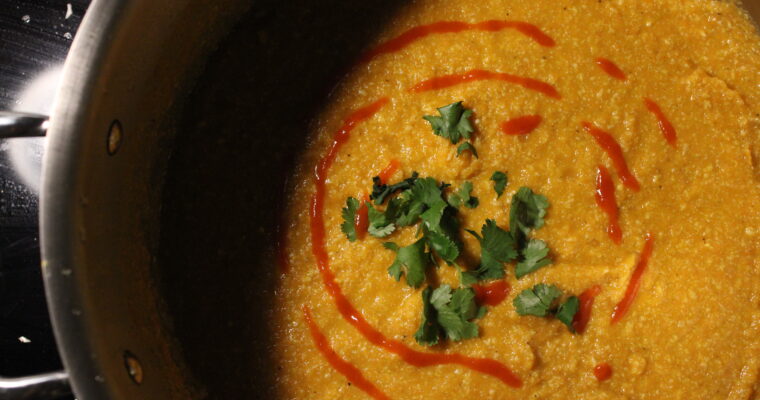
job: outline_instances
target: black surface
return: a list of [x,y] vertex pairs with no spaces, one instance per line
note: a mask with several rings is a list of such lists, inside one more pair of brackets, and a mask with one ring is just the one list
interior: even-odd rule
[[[40,270],[40,262],[37,217],[38,207],[37,193],[20,179],[17,168],[9,156],[9,141],[0,141],[0,376],[12,377],[53,371],[61,368],[48,316]],[[50,104],[52,99],[35,99],[33,105],[22,95],[38,75],[62,65],[74,35],[89,2],[84,0],[0,0],[0,110],[37,111],[46,104]],[[71,4],[73,13],[66,19],[67,4]]]

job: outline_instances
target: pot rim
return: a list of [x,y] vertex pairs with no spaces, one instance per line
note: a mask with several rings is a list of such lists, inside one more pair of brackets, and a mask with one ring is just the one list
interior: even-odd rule
[[90,335],[92,325],[80,296],[85,284],[77,275],[79,236],[76,231],[79,224],[76,214],[78,186],[79,155],[93,95],[113,36],[118,27],[118,22],[129,2],[125,0],[94,0],[89,7],[65,61],[61,82],[55,97],[43,160],[39,221],[40,227],[41,265],[48,307],[59,352],[74,391],[79,398],[94,399],[110,398],[110,393]]

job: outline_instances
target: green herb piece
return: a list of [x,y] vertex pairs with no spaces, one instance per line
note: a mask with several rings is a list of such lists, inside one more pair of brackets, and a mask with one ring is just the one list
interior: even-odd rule
[[422,227],[423,234],[434,253],[449,264],[453,263],[461,252],[463,246],[459,237],[459,222],[456,216],[457,210],[449,205],[442,197],[442,191],[436,180],[432,178],[424,178],[416,181],[412,189],[412,196],[429,208],[419,216],[423,222]]
[[357,233],[355,227],[356,214],[360,206],[360,201],[352,197],[348,197],[346,201],[346,207],[342,209],[342,217],[344,221],[341,225],[341,229],[351,243],[357,240]]
[[518,232],[525,236],[527,236],[531,230],[541,228],[544,223],[544,217],[549,204],[546,197],[542,195],[536,194],[528,187],[521,187],[512,199],[510,211],[510,230],[514,235]]
[[423,222],[422,228],[423,234],[427,240],[430,247],[435,253],[439,257],[449,264],[454,263],[459,256],[463,246],[458,236],[459,222],[455,216],[456,210],[443,202],[429,209],[421,215]]
[[575,296],[571,296],[564,301],[559,307],[554,307],[553,303],[563,294],[555,285],[547,285],[542,283],[536,285],[531,289],[524,290],[512,301],[519,315],[531,315],[540,317],[553,316],[566,325],[571,332],[575,333],[572,323],[573,319],[579,308],[579,299]]
[[398,197],[389,200],[386,214],[395,221],[395,225],[398,227],[409,226],[415,224],[424,210],[425,204],[416,200],[412,195],[410,190],[406,190]]
[[476,149],[472,144],[471,142],[467,141],[460,144],[457,148],[457,157],[459,157],[462,153],[466,151],[470,151],[475,158],[478,158],[478,154]]
[[396,210],[392,210],[389,206],[385,213],[376,209],[367,201],[369,223],[368,228],[368,233],[375,237],[382,238],[388,236],[397,228],[393,222],[395,219],[393,213]]
[[474,284],[477,284],[479,280],[479,276],[477,271],[469,271],[463,270],[460,266],[456,265],[455,266],[457,269],[459,276],[460,281],[460,285],[464,287],[468,287]]
[[436,318],[437,313],[430,300],[433,290],[431,287],[427,287],[422,291],[423,312],[421,324],[414,336],[417,343],[426,346],[432,346],[437,344],[443,332],[441,327]]
[[543,317],[549,314],[552,304],[562,293],[555,285],[547,285],[542,283],[536,285],[531,289],[524,290],[512,301],[519,315],[531,315]]
[[475,208],[479,205],[479,201],[477,197],[471,196],[471,194],[473,187],[472,183],[469,181],[465,181],[460,188],[460,189],[448,196],[448,203],[452,206],[457,208],[461,205],[471,209]]
[[536,239],[530,239],[526,247],[521,250],[521,261],[518,262],[515,268],[515,277],[520,278],[545,266],[551,264],[552,260],[548,257],[549,249],[544,241]]
[[373,177],[373,186],[370,198],[374,200],[374,204],[378,205],[384,202],[386,197],[396,192],[410,189],[418,177],[418,172],[413,172],[411,177],[392,185],[385,185],[378,176]]
[[571,332],[575,333],[575,330],[572,324],[574,316],[578,312],[579,308],[579,298],[575,296],[571,296],[563,303],[559,307],[556,312],[556,318],[565,324]]
[[388,269],[389,275],[393,277],[398,282],[401,276],[405,272],[407,285],[417,288],[424,282],[426,268],[430,263],[430,256],[425,250],[425,242],[423,238],[410,245],[405,247],[400,247],[394,243],[390,242],[383,243],[384,247],[396,252],[396,257],[393,263]]
[[481,229],[482,237],[473,231],[467,231],[477,238],[481,246],[481,262],[476,272],[479,280],[492,279],[499,279],[505,276],[504,263],[512,261],[517,257],[514,240],[510,232],[504,230],[499,227],[494,220],[488,219]]
[[419,201],[428,206],[431,206],[441,201],[442,193],[442,189],[434,178],[427,177],[429,178],[420,178],[415,181],[411,189],[411,194],[415,200]]
[[470,320],[484,317],[487,310],[483,307],[478,307],[475,301],[475,292],[470,288],[459,288],[454,290],[448,285],[443,285],[431,292],[429,287],[423,291],[423,318],[421,326],[415,335],[417,342],[423,345],[430,345],[437,344],[440,336],[453,341],[458,341],[479,336],[479,330],[477,325]]
[[433,116],[427,115],[422,117],[429,122],[433,130],[434,134],[449,139],[452,144],[458,143],[463,136],[466,139],[470,139],[470,134],[475,130],[468,119],[472,114],[472,110],[464,108],[461,101],[459,101],[437,109],[441,116]]
[[503,194],[508,182],[507,174],[503,172],[499,171],[495,171],[492,175],[490,179],[494,182],[494,189],[497,194],[497,199]]

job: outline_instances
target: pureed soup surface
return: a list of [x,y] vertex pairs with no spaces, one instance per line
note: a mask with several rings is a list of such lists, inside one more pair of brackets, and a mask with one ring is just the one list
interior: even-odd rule
[[[760,40],[748,18],[733,4],[715,1],[692,1],[420,0],[404,9],[344,80],[316,121],[313,142],[301,161],[282,229],[281,277],[274,314],[278,383],[282,399],[507,399],[530,398],[553,399],[753,399],[759,397],[760,337],[760,266],[757,255],[760,214],[758,156],[760,117]],[[366,205],[375,176],[392,185],[414,174],[452,185],[442,192],[448,200],[468,181],[480,203],[448,208],[461,225],[455,232],[462,244],[455,264],[472,272],[483,262],[479,240],[464,229],[476,231],[490,218],[504,231],[509,230],[512,197],[524,186],[549,200],[543,226],[527,231],[527,239],[545,241],[551,262],[516,279],[516,263],[524,261],[526,249],[506,240],[519,254],[502,264],[504,279],[477,278],[476,303],[488,309],[481,318],[465,317],[479,328],[473,337],[455,341],[446,330],[434,336],[438,345],[422,345],[414,338],[423,317],[423,289],[447,285],[467,291],[456,269],[422,240],[420,251],[431,252],[439,268],[429,265],[418,289],[407,284],[408,272],[397,281],[387,273],[397,254],[382,243],[408,246],[428,236],[419,219],[380,238],[367,234]],[[434,133],[424,115],[440,116],[435,109],[458,102],[473,114],[460,117],[475,129],[470,138],[453,142]],[[546,317],[518,314],[516,298],[540,283],[556,286],[562,294],[545,306]],[[359,238],[351,243],[342,229],[342,210],[351,196],[361,205],[347,219]],[[492,176],[498,170],[509,177],[503,194],[497,197]],[[557,307],[577,295],[568,320]],[[469,141],[479,157],[457,147]],[[387,200],[374,208],[385,211]]]

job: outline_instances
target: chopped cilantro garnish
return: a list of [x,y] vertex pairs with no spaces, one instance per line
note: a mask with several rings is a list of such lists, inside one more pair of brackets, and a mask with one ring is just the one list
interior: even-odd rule
[[389,200],[388,207],[386,213],[393,216],[395,219],[395,224],[400,227],[413,225],[413,224],[417,223],[419,217],[424,210],[425,204],[413,198],[411,190],[405,190],[399,197]]
[[421,324],[414,336],[415,340],[421,345],[428,346],[436,345],[437,344],[442,333],[442,329],[436,318],[437,314],[435,309],[430,300],[433,290],[431,287],[427,287],[422,291],[423,312]]
[[411,188],[413,184],[417,179],[418,175],[417,172],[413,172],[411,177],[404,180],[398,183],[391,185],[384,184],[378,176],[373,177],[373,188],[370,197],[377,206],[383,203],[386,197],[394,193]]
[[388,268],[388,272],[396,281],[400,280],[401,275],[405,272],[406,280],[407,284],[415,288],[421,286],[425,278],[425,269],[430,263],[430,256],[425,250],[425,242],[423,238],[410,245],[405,247],[400,247],[394,243],[390,242],[383,243],[385,247],[396,252],[396,257],[393,264]]
[[457,156],[459,157],[462,153],[466,151],[470,151],[475,158],[478,158],[478,154],[476,149],[472,144],[471,142],[467,141],[460,144],[457,148]]
[[472,110],[464,108],[461,101],[459,101],[437,109],[441,116],[433,116],[427,115],[422,117],[431,124],[434,134],[449,139],[453,145],[457,143],[463,138],[470,139],[470,134],[475,130],[468,119],[472,114]]
[[437,344],[440,337],[447,338],[453,341],[459,341],[464,339],[477,337],[479,333],[478,326],[470,320],[484,317],[486,311],[485,307],[478,307],[475,301],[475,292],[470,288],[460,288],[452,290],[449,285],[443,285],[434,290],[429,287],[424,290],[422,295],[423,303],[423,315],[422,322],[415,336],[416,341],[420,344],[427,346]]
[[565,302],[561,304],[557,310],[556,314],[556,318],[565,324],[571,332],[575,333],[575,330],[572,324],[574,316],[578,312],[579,308],[579,298],[575,296],[570,296]]
[[551,263],[551,259],[547,257],[549,250],[545,242],[535,239],[529,239],[528,235],[532,230],[541,228],[544,223],[544,217],[549,204],[545,196],[536,194],[529,188],[522,186],[512,198],[510,213],[510,231],[513,237],[519,253],[515,274],[519,278]]
[[532,315],[542,317],[546,316],[549,312],[555,299],[561,296],[561,292],[555,285],[547,285],[542,283],[536,285],[531,289],[524,290],[512,301],[518,314],[523,315]]
[[416,180],[412,186],[411,193],[415,200],[419,201],[430,207],[435,204],[442,201],[442,187],[440,187],[437,181],[433,178],[427,177],[429,178],[421,178]]
[[547,257],[549,250],[545,242],[537,239],[530,239],[526,247],[521,250],[521,261],[518,262],[515,268],[515,275],[518,279],[527,274],[535,271],[544,266],[551,264],[551,259]]
[[357,240],[357,233],[355,227],[356,214],[360,206],[360,201],[352,197],[348,197],[346,201],[346,207],[342,209],[342,217],[344,222],[341,225],[341,229],[351,243]]
[[481,263],[477,270],[477,276],[480,280],[489,279],[499,279],[505,276],[504,263],[512,261],[517,257],[517,253],[512,235],[499,227],[494,220],[488,219],[481,229],[482,237],[473,231],[467,231],[477,238],[481,246]]
[[494,189],[497,194],[497,199],[503,194],[508,182],[507,174],[503,172],[499,171],[495,171],[492,175],[490,179],[494,182]]
[[430,247],[438,257],[450,264],[454,262],[461,252],[462,244],[459,238],[459,222],[456,216],[457,210],[449,205],[442,197],[442,191],[436,180],[432,178],[424,178],[416,181],[412,189],[412,196],[427,206],[427,210],[420,215],[422,222],[422,232]]
[[513,234],[520,232],[526,237],[531,230],[541,228],[544,223],[544,217],[549,204],[547,199],[544,195],[535,194],[529,187],[521,187],[512,199],[510,211],[510,230]]
[[512,199],[512,207],[510,211],[510,225],[511,229],[518,228],[526,234],[531,230],[541,228],[544,223],[544,219],[549,203],[546,197],[542,195],[534,193],[529,187],[521,187]]
[[516,310],[519,315],[531,315],[540,317],[544,317],[548,315],[554,316],[566,325],[571,332],[575,332],[572,326],[572,321],[579,308],[579,299],[575,296],[571,296],[563,303],[557,307],[554,306],[555,300],[562,296],[562,292],[554,285],[547,285],[542,283],[536,285],[531,289],[523,290],[513,301]]
[[369,222],[368,229],[369,234],[375,237],[382,238],[387,236],[393,232],[396,227],[393,221],[395,219],[391,213],[395,211],[389,207],[383,212],[376,209],[368,202],[367,202]]
[[448,196],[448,203],[452,206],[457,208],[463,205],[468,208],[475,208],[479,205],[479,201],[477,197],[471,196],[471,194],[473,187],[472,183],[469,181],[465,181],[460,188],[460,189]]
[[[369,232],[374,236],[383,237],[393,232],[397,227],[413,225],[421,221],[418,232],[423,233],[423,238],[415,244],[414,251],[420,254],[424,253],[429,260],[431,253],[450,264],[454,263],[461,253],[462,245],[459,235],[459,222],[457,218],[457,209],[449,205],[443,198],[443,189],[448,185],[440,183],[432,178],[418,178],[414,175],[414,180],[404,180],[410,186],[398,196],[390,199],[384,212],[370,206],[369,213]],[[399,279],[402,265],[411,266],[408,262],[410,255],[396,247],[386,246],[397,251],[398,255],[396,261],[389,271],[394,278]],[[407,271],[407,281],[413,286],[418,287],[424,280],[424,274],[420,274],[410,278]],[[467,200],[471,205],[473,201],[467,191]],[[422,256],[415,256],[414,260],[421,260]],[[426,254],[425,246],[430,250]]]

